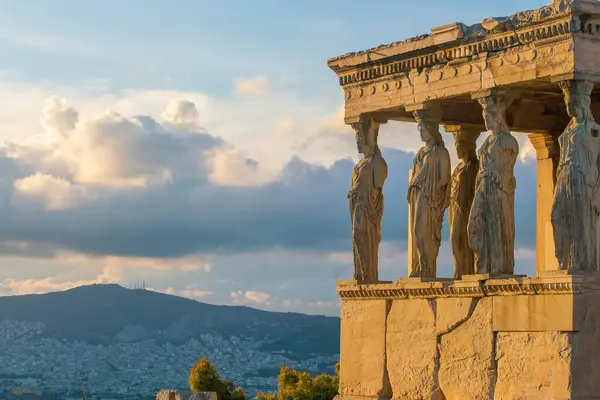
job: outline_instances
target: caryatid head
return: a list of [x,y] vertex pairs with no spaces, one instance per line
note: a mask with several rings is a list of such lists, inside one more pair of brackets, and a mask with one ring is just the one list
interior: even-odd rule
[[472,130],[461,129],[456,131],[452,132],[453,134],[458,158],[465,162],[476,159],[476,141],[480,134],[479,132]]
[[590,81],[582,80],[571,80],[569,81],[565,81],[559,82],[559,86],[562,90],[564,95],[567,113],[570,117],[582,122],[592,117],[590,108],[591,100],[590,96],[593,89],[594,83]]
[[352,124],[353,129],[355,130],[355,136],[358,152],[367,156],[377,153],[378,148],[377,141],[380,124],[372,118],[365,118],[356,123]]
[[482,113],[485,124],[487,130],[492,132],[492,134],[505,133],[510,132],[506,118],[506,111],[513,101],[515,97],[506,92],[504,93],[496,93],[492,95],[479,98],[478,101],[483,109]]
[[429,109],[417,110],[412,113],[416,121],[421,140],[426,143],[429,143],[437,145],[444,146],[442,135],[441,135],[439,126],[441,119],[441,110],[439,106],[437,107],[433,107]]

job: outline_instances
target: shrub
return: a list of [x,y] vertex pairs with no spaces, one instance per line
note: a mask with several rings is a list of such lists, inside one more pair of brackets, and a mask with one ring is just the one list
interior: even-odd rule
[[209,362],[206,358],[202,358],[191,368],[188,379],[191,390],[197,392],[216,392],[219,400],[245,400],[246,397],[241,387],[237,387],[229,380],[224,381],[222,380],[213,364]]
[[288,367],[281,367],[280,373],[278,379],[278,394],[271,393],[267,394],[261,393],[257,395],[258,400],[331,400],[338,394],[339,384],[339,362],[335,367],[335,375],[322,374],[313,378],[307,372],[300,372],[293,370]]

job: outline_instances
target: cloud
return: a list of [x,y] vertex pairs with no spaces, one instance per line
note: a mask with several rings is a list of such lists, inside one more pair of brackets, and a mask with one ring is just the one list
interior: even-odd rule
[[206,174],[204,167],[198,160],[202,155],[203,151],[219,144],[219,140],[209,135],[197,132],[190,104],[183,102],[170,103],[165,112],[171,119],[172,125],[185,126],[191,129],[184,133],[170,131],[150,117],[140,116],[127,118],[114,111],[108,111],[99,116],[81,122],[75,127],[72,116],[79,114],[75,110],[67,106],[66,100],[54,98],[44,110],[45,125],[53,135],[53,140],[41,140],[12,143],[10,147],[11,154],[22,162],[37,169],[47,170],[80,184],[122,187],[146,187],[154,183],[160,184],[171,181],[177,174],[179,179],[188,176],[195,178]]
[[279,134],[284,135],[289,134],[293,132],[295,128],[295,122],[293,118],[287,117],[282,117],[277,120],[276,131]]
[[[11,143],[5,162],[16,162],[26,174],[9,169],[6,178],[14,188],[5,188],[9,195],[25,195],[42,199],[47,209],[15,212],[0,208],[0,216],[7,222],[0,226],[0,240],[37,242],[97,256],[145,257],[173,258],[203,252],[263,251],[274,248],[306,249],[330,252],[346,251],[350,229],[345,200],[354,161],[342,158],[328,166],[308,162],[297,156],[292,156],[281,170],[265,167],[213,134],[200,132],[197,125],[175,132],[166,124],[161,124],[150,116],[127,117],[112,111],[89,118],[79,116],[77,124],[57,124],[60,139],[50,144],[43,142]],[[413,154],[398,149],[382,148],[389,166],[389,177],[385,185],[386,207],[382,233],[386,240],[406,239],[406,202],[407,172],[412,166]],[[535,215],[535,204],[530,192],[535,186],[535,163],[521,162],[517,166],[517,215]],[[517,218],[517,227],[528,234],[517,237],[529,244],[533,241],[535,225],[526,218]],[[63,101],[54,99],[44,114],[53,120],[52,110],[62,116],[66,108],[79,115]],[[164,113],[173,116],[183,109],[183,115],[192,108],[185,102],[171,102]]]
[[279,171],[265,168],[258,162],[247,157],[234,148],[216,148],[205,153],[205,164],[210,171],[209,178],[211,182],[218,185],[241,186],[253,186],[262,185],[272,181],[277,177]]
[[13,183],[17,191],[15,199],[17,204],[23,200],[23,196],[19,196],[19,194],[32,198],[41,200],[48,210],[56,210],[65,209],[70,207],[85,199],[86,195],[85,189],[81,187],[73,185],[63,178],[56,178],[48,174],[44,174],[38,173],[17,180]]
[[66,282],[62,282],[53,277],[47,277],[49,278],[37,279],[18,280],[12,279],[7,279],[0,282],[0,296],[13,295],[36,294],[40,294],[50,292],[67,290],[74,287],[78,286],[91,284],[92,282],[88,281]]
[[53,95],[48,101],[46,106],[43,111],[40,123],[47,133],[55,134],[60,137],[74,129],[78,121],[79,116],[77,111],[70,107],[65,99]]
[[267,77],[263,75],[258,76],[246,79],[240,79],[235,82],[235,92],[238,94],[265,95],[270,92],[270,83]]
[[174,289],[173,287],[169,287],[166,289],[159,289],[148,287],[147,290],[150,290],[171,295],[179,296],[188,298],[196,300],[205,300],[209,298],[215,294],[213,292],[195,289],[190,289],[188,288],[180,290]]
[[247,304],[248,302],[267,305],[270,305],[269,300],[271,297],[271,295],[266,293],[254,291],[250,290],[251,291],[237,291],[231,293],[231,297],[234,304]]
[[[201,94],[151,91],[88,100],[75,96],[74,106],[59,96],[40,102],[41,129],[5,144],[0,150],[0,255],[8,267],[0,276],[2,293],[60,289],[88,282],[117,282],[125,286],[144,280],[156,290],[220,304],[246,304],[268,309],[335,314],[338,308],[335,281],[352,277],[350,226],[346,195],[357,156],[352,130],[339,121],[340,107],[330,107],[325,114],[320,107],[300,103],[291,96],[274,93],[261,99],[217,101]],[[406,276],[407,172],[412,166],[412,148],[420,144],[413,124],[385,124],[379,137],[390,172],[384,188],[385,206],[380,261],[382,278],[390,279]],[[521,271],[534,265],[536,162],[525,156],[516,165],[517,268]],[[439,265],[440,276],[452,276],[446,216]],[[0,110],[0,130],[9,127]],[[452,155],[452,137],[444,134]],[[231,118],[231,109],[236,109],[236,118]]]
[[189,127],[194,127],[198,126],[199,120],[199,113],[194,103],[184,100],[174,100],[169,103],[166,109],[161,115],[162,119],[167,123],[174,125]]

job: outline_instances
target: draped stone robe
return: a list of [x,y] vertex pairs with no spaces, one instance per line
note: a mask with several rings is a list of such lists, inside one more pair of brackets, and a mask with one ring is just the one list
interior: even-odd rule
[[554,234],[556,256],[559,262],[560,269],[591,270],[597,270],[596,250],[596,212],[594,208],[594,199],[598,178],[597,154],[593,150],[590,130],[585,123],[571,123],[559,138],[560,152],[559,163],[557,169],[557,181],[551,215]]
[[[412,263],[409,267],[409,277],[436,277],[436,263],[441,241],[441,231],[444,212],[449,204],[451,187],[450,182],[451,178],[450,173],[451,169],[449,153],[445,147],[439,145],[423,146],[417,153],[413,162],[413,171],[407,194],[409,205],[409,228],[412,235]],[[440,187],[442,181],[447,183]],[[441,175],[446,172],[446,176]]]
[[464,275],[475,273],[474,253],[469,245],[467,227],[475,190],[475,182],[479,167],[478,160],[475,158],[464,162],[462,160],[452,173],[452,183],[451,198],[449,210],[450,242],[455,266],[454,275],[454,279],[460,279]]
[[387,176],[387,165],[385,161],[380,155],[374,154],[359,161],[352,171],[352,184],[348,194],[352,228],[352,237],[354,264],[355,269],[354,279],[360,281],[378,281],[378,250],[381,239],[381,224],[384,207],[384,198],[382,190],[383,184]]
[[515,234],[514,211],[514,193],[516,185],[514,174],[514,166],[519,152],[518,141],[509,133],[490,134],[480,148],[478,155],[480,162],[476,183],[475,195],[471,209],[468,226],[469,243],[475,255],[476,273],[514,274],[514,242]]

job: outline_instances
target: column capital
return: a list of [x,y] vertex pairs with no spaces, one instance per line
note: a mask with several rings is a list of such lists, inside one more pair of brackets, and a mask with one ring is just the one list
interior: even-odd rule
[[344,117],[344,121],[346,125],[351,125],[371,120],[376,123],[380,124],[384,124],[388,122],[388,117],[385,115],[375,113],[373,114],[362,114],[358,116],[350,117]]
[[423,111],[427,112],[436,113],[441,111],[440,106],[440,102],[435,100],[430,100],[432,101],[427,101],[418,103],[408,104],[404,107],[407,112],[413,112]]
[[471,133],[476,134],[474,133],[479,134],[486,131],[485,127],[477,125],[463,125],[445,124],[444,127],[445,132],[450,133],[454,133],[462,131]]
[[497,97],[503,98],[506,100],[507,106],[511,104],[514,100],[520,98],[522,93],[522,89],[514,89],[510,90],[505,88],[491,88],[487,89],[471,92],[471,99],[477,100],[481,103],[482,99]]
[[436,124],[438,127],[442,120],[442,112],[441,105],[439,101],[426,101],[428,102],[419,103],[408,105],[405,108],[407,112],[412,112],[413,116],[418,123],[431,124]]
[[592,72],[574,71],[573,72],[563,73],[565,74],[554,75],[550,77],[550,82],[555,83],[559,83],[562,81],[567,81],[578,80],[587,81],[600,82],[600,74]]
[[558,157],[559,153],[559,146],[557,141],[559,133],[544,132],[546,133],[532,133],[528,135],[529,138],[536,151],[536,158],[539,160]]
[[444,130],[448,133],[452,133],[452,134],[456,140],[463,140],[475,142],[479,137],[481,133],[486,131],[486,129],[482,127],[475,126],[469,125],[470,126],[462,125],[444,125]]

